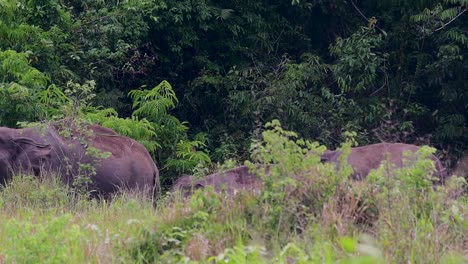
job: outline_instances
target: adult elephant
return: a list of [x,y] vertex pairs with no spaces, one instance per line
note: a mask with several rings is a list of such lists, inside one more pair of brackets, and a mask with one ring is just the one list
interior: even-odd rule
[[[415,158],[414,154],[421,148],[415,145],[399,143],[379,143],[365,146],[352,148],[350,154],[347,159],[348,164],[353,168],[352,178],[356,180],[361,180],[367,176],[371,170],[377,169],[384,161],[388,161],[395,165],[398,169],[404,166],[403,161],[405,159],[409,161]],[[435,172],[439,181],[435,183],[444,183],[447,177],[446,171],[437,157],[431,154],[429,157],[434,163],[436,171]],[[333,162],[337,163],[341,154],[343,154],[339,151],[332,151],[328,150],[321,155],[321,162]],[[406,156],[405,153],[408,153],[412,155]]]
[[0,127],[0,180],[3,184],[15,173],[23,171],[30,172],[37,174],[53,172],[59,174],[64,184],[75,185],[81,181],[89,179],[88,188],[99,195],[109,195],[120,189],[128,189],[144,191],[153,191],[156,196],[159,190],[159,172],[150,155],[143,145],[132,139],[119,135],[111,129],[67,119],[53,123],[41,125],[32,128],[16,129]]

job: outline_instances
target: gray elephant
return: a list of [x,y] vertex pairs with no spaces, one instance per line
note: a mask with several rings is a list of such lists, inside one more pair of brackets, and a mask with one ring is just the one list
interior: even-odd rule
[[464,152],[462,157],[460,158],[455,166],[454,171],[453,169],[453,174],[458,176],[465,177],[465,179],[468,175],[468,150]]
[[[194,190],[207,187],[212,186],[217,193],[224,192],[228,195],[234,195],[237,191],[244,190],[253,190],[259,188],[261,185],[261,180],[254,174],[250,172],[247,166],[243,165],[224,171],[211,174],[206,176],[202,180],[197,180],[190,176],[186,175],[179,178],[172,186],[172,192],[179,191],[186,197],[190,195]],[[268,167],[266,169],[268,172]]]
[[[368,175],[370,171],[379,167],[383,161],[388,161],[395,165],[398,168],[403,167],[403,158],[412,159],[409,157],[405,157],[404,152],[415,153],[421,148],[415,145],[399,143],[379,143],[365,146],[352,148],[347,160],[348,164],[353,168],[352,178],[356,180],[362,180]],[[447,173],[439,159],[435,155],[430,155],[429,158],[433,160],[436,171],[436,175],[440,181],[434,183],[444,183],[447,177]],[[332,151],[328,150],[321,155],[321,162],[333,162],[337,163],[341,154],[341,151]]]
[[151,191],[157,196],[159,189],[159,172],[150,155],[143,145],[132,139],[117,134],[113,130],[96,125],[91,125],[67,119],[31,128],[15,129],[0,127],[0,182],[5,183],[16,172],[32,172],[38,174],[54,172],[59,175],[64,183],[71,185],[76,183],[77,179],[89,179],[88,188],[98,195],[109,195],[120,189],[128,189],[144,191]]

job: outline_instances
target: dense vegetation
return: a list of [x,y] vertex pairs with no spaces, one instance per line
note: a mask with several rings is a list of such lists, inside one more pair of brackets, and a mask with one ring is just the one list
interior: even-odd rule
[[[258,171],[265,183],[260,192],[240,192],[234,197],[208,189],[198,191],[189,199],[184,199],[177,193],[167,195],[159,200],[156,209],[150,199],[135,193],[121,193],[108,202],[91,200],[58,182],[55,177],[42,179],[18,174],[0,193],[0,261],[10,263],[246,263],[463,263],[467,261],[468,202],[466,196],[461,196],[465,179],[452,177],[445,185],[434,189],[428,172],[433,166],[432,161],[422,159],[405,168],[395,169],[388,164],[369,175],[368,181],[355,182],[349,177],[352,170],[345,164],[337,172],[333,165],[321,163],[317,155],[303,156],[303,152],[321,152],[325,147],[298,138],[296,133],[283,130],[275,120],[269,127],[253,150],[253,161],[276,163],[268,175]],[[421,157],[427,156],[433,150],[423,147]],[[350,143],[343,145],[343,152],[349,150]]]
[[[462,178],[455,178],[435,191],[426,177],[429,164],[423,160],[411,168],[394,171],[384,168],[364,183],[352,183],[345,167],[338,174],[317,161],[315,156],[305,158],[297,153],[317,146],[296,138],[294,131],[301,137],[335,149],[344,142],[362,145],[382,141],[433,145],[449,169],[468,147],[468,62],[468,0],[294,0],[290,1],[204,0],[0,0],[0,126],[16,127],[68,117],[79,118],[101,124],[142,142],[152,154],[161,170],[162,185],[167,187],[182,173],[202,176],[215,169],[218,163],[241,163],[245,160],[283,164],[283,170],[272,174],[262,194],[244,194],[227,201],[222,194],[198,193],[188,202],[170,196],[161,198],[157,208],[143,198],[123,194],[109,203],[89,201],[53,180],[37,179],[19,175],[0,194],[0,262],[33,263],[134,262],[185,261],[194,260],[237,263],[267,262],[310,263],[441,262],[460,263],[467,254],[467,207]],[[264,126],[273,120],[279,120],[283,126],[270,129]]]
[[345,132],[356,132],[358,144],[383,141],[429,144],[441,149],[448,165],[467,148],[468,87],[466,83],[467,61],[467,0],[382,1],[378,0],[275,1],[133,0],[115,1],[1,0],[0,5],[0,125],[17,126],[18,122],[56,119],[68,115],[80,114],[114,128],[120,132],[146,142],[163,170],[163,180],[166,185],[181,173],[191,173],[200,163],[221,162],[227,159],[242,160],[248,158],[248,148],[252,139],[258,139],[265,123],[278,118],[285,128],[333,148],[343,141]]

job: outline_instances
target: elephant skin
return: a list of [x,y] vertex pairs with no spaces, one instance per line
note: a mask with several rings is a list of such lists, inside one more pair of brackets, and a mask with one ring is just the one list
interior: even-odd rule
[[89,187],[90,191],[94,191],[100,195],[106,195],[114,193],[120,189],[127,189],[143,191],[152,191],[155,196],[159,190],[159,172],[150,155],[143,145],[132,139],[119,135],[110,129],[95,125],[79,123],[79,129],[71,120],[63,120],[58,122],[31,128],[15,129],[0,127],[0,182],[5,183],[14,173],[21,172],[47,173],[56,172],[66,184],[72,185],[77,176],[89,176],[91,181]]
[[468,150],[464,152],[463,155],[458,161],[454,169],[453,174],[459,176],[464,177],[468,176]]
[[179,178],[172,187],[172,192],[179,191],[186,197],[191,195],[193,191],[210,186],[218,193],[224,192],[230,196],[234,195],[241,190],[253,190],[259,187],[261,183],[260,179],[255,175],[249,172],[249,168],[244,165],[226,171],[214,173],[206,176],[200,180],[196,180],[193,176],[185,175]]
[[[352,178],[356,180],[362,180],[368,175],[370,171],[379,168],[383,161],[388,161],[395,165],[397,169],[403,167],[403,159],[411,159],[411,156],[404,155],[405,152],[414,153],[418,151],[420,147],[415,145],[399,143],[379,143],[365,146],[352,148],[347,160],[348,164],[353,168]],[[439,159],[433,155],[428,156],[434,163],[436,170],[436,176],[441,180],[437,183],[444,183],[447,177],[447,173]],[[328,150],[321,155],[321,162],[331,162],[338,163],[341,152],[339,151],[332,151]]]

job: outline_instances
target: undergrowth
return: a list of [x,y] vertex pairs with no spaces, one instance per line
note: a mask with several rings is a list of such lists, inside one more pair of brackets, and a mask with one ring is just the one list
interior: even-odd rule
[[[424,158],[434,150],[427,148],[420,149],[421,159],[398,170],[385,163],[370,175],[366,181],[356,182],[350,179],[351,169],[346,164],[336,169],[334,165],[321,163],[318,154],[324,151],[324,147],[298,138],[295,133],[283,130],[278,123],[270,123],[270,130],[263,132],[263,141],[253,143],[252,162],[269,165],[255,170],[264,183],[260,192],[240,192],[234,197],[216,192],[211,188],[196,191],[189,199],[177,193],[164,195],[154,207],[152,200],[138,194],[120,193],[111,199],[99,201],[77,193],[54,179],[39,179],[25,175],[17,175],[0,192],[0,262],[11,263],[462,263],[468,261],[468,232],[467,196],[459,192],[466,184],[463,178],[450,178],[444,186],[433,187],[429,172],[435,168],[432,162]],[[342,149],[343,153],[349,153],[350,143],[344,143]]]

